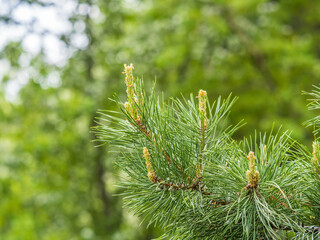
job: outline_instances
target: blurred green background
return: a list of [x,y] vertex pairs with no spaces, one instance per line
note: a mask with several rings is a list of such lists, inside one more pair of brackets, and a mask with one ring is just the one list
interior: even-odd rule
[[125,99],[125,87],[122,72],[124,63],[133,63],[135,76],[143,77],[148,89],[157,78],[157,89],[167,97],[196,94],[200,88],[205,89],[211,99],[231,93],[239,98],[231,113],[230,122],[234,124],[243,119],[248,123],[238,131],[237,138],[254,133],[255,129],[262,131],[270,130],[273,124],[291,130],[294,137],[307,144],[312,140],[311,130],[303,127],[302,122],[314,116],[306,108],[306,96],[301,95],[301,91],[310,91],[313,84],[318,84],[320,77],[320,1],[309,2],[302,0],[280,1],[237,0],[219,1],[201,0],[197,1],[159,0],[55,0],[0,0],[0,239],[11,240],[43,239],[47,240],[64,239],[125,240],[148,239],[159,236],[162,231],[146,225],[121,207],[121,197],[113,196],[119,192],[114,185],[118,177],[112,161],[117,155],[108,153],[106,147],[96,147],[91,141],[94,137],[90,130],[99,109],[112,109],[116,107],[108,99],[117,91],[121,99]]

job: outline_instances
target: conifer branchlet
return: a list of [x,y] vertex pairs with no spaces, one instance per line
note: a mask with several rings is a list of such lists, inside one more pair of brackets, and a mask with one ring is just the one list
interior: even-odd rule
[[[123,192],[125,204],[133,209],[137,214],[148,214],[152,222],[164,222],[163,227],[169,229],[168,236],[178,239],[279,239],[282,230],[295,232],[297,236],[306,234],[310,236],[316,231],[320,231],[320,227],[306,227],[305,223],[311,225],[319,225],[320,213],[319,208],[320,190],[319,141],[314,141],[313,146],[312,166],[317,174],[301,174],[303,171],[310,173],[310,153],[296,147],[286,133],[267,136],[261,134],[239,143],[231,137],[240,125],[230,126],[221,125],[235,100],[229,97],[221,102],[221,97],[211,106],[205,90],[200,90],[197,97],[198,103],[192,98],[183,102],[177,99],[172,99],[172,105],[158,99],[154,92],[150,96],[146,95],[141,82],[133,77],[133,64],[124,66],[125,81],[127,88],[127,103],[119,103],[124,115],[123,119],[109,115],[105,115],[109,121],[117,121],[114,125],[101,125],[99,136],[103,141],[112,143],[124,150],[123,155],[116,163],[128,174],[128,180],[121,184],[127,191]],[[243,152],[247,147],[256,149],[262,180],[257,169],[256,155],[251,150],[248,154],[249,170],[247,161],[243,161]],[[307,178],[314,184],[305,188],[303,183]],[[314,217],[306,216],[305,212],[312,212]],[[320,92],[316,99],[320,99]],[[304,155],[309,163],[305,162]]]

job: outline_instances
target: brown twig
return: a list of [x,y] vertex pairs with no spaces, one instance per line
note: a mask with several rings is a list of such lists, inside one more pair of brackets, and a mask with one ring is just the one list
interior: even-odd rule
[[161,179],[160,177],[156,176],[154,182],[158,183],[161,186],[159,187],[163,187],[167,189],[182,190],[192,190],[201,192],[202,195],[211,195],[210,193],[204,190],[204,186],[201,182],[200,179],[195,180],[192,184],[180,183],[181,184],[171,183],[173,182],[168,183]]

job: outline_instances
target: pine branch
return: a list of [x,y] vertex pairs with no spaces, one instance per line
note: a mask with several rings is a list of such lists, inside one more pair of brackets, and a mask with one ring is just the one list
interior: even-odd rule
[[[303,146],[296,141],[292,140],[287,132],[256,133],[240,142],[233,140],[231,136],[240,125],[226,126],[226,119],[235,100],[230,97],[223,101],[219,98],[210,106],[205,90],[200,90],[196,101],[191,94],[190,99],[171,99],[169,103],[162,102],[152,93],[149,97],[144,93],[142,82],[134,79],[132,73],[133,65],[125,66],[128,101],[124,104],[118,102],[125,118],[116,117],[111,113],[102,113],[106,123],[100,122],[97,134],[101,141],[119,147],[122,154],[116,161],[117,166],[124,171],[125,176],[120,185],[123,189],[124,203],[137,214],[148,219],[149,223],[158,223],[168,231],[164,236],[179,239],[280,239],[284,231],[295,233],[297,237],[319,236],[320,202],[319,158],[320,156],[318,139],[314,141],[312,154]],[[320,100],[313,102],[313,108],[317,108]]]

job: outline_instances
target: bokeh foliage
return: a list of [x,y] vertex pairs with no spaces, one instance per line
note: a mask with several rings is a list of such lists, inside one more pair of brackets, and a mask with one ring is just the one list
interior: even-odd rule
[[[311,5],[302,0],[284,1],[233,0],[229,1],[127,0],[78,0],[77,9],[98,7],[100,14],[94,19],[89,12],[76,11],[68,18],[74,29],[79,22],[85,25],[83,33],[89,41],[84,48],[76,48],[62,67],[46,62],[44,50],[33,56],[26,67],[21,60],[29,54],[22,46],[21,41],[9,42],[0,53],[1,61],[9,65],[0,82],[0,151],[0,234],[3,239],[148,239],[160,235],[139,225],[140,221],[121,209],[120,197],[115,197],[113,161],[114,155],[107,155],[104,148],[97,148],[89,141],[95,138],[89,128],[95,124],[96,110],[115,107],[108,99],[115,92],[125,92],[122,73],[123,63],[135,63],[135,76],[143,76],[147,87],[151,87],[155,76],[159,87],[165,96],[178,96],[182,93],[195,93],[201,88],[206,89],[209,97],[214,99],[221,94],[224,98],[231,92],[239,98],[230,115],[231,124],[243,119],[248,123],[238,131],[237,138],[254,133],[254,129],[269,130],[274,122],[293,131],[292,136],[307,143],[311,142],[311,132],[303,128],[301,123],[314,116],[307,111],[305,98],[300,91],[310,91],[312,84],[318,84],[320,74],[319,21],[320,2],[314,1]],[[8,101],[6,87],[17,78],[18,73],[30,67],[27,82],[23,84],[16,101]],[[14,9],[0,15],[1,25],[26,25],[15,21]],[[33,1],[19,0],[17,4],[39,5],[45,8],[55,5],[54,1]],[[72,48],[73,31],[56,36],[68,46]],[[58,74],[61,82],[51,87],[49,79],[51,74]]]

